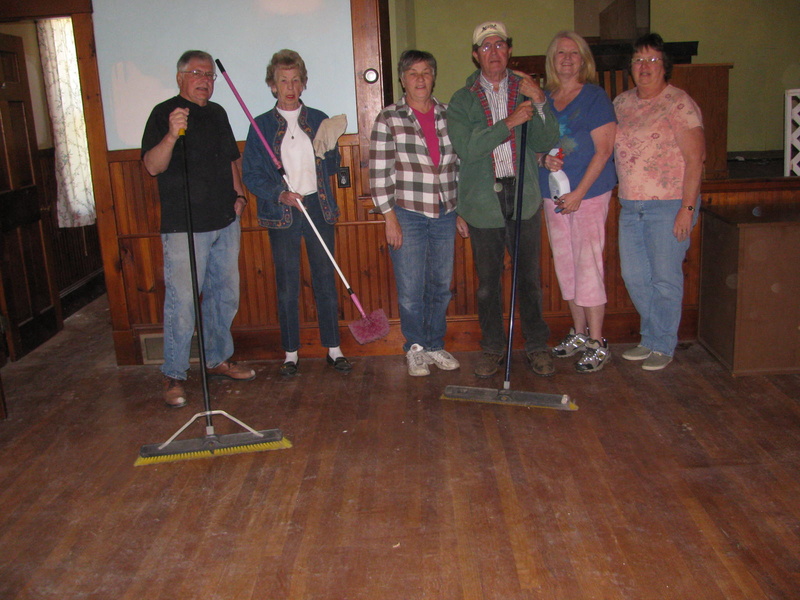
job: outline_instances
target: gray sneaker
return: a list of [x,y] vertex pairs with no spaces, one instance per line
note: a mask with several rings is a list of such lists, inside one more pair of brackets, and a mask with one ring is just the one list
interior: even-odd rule
[[672,356],[669,356],[656,351],[653,351],[644,361],[642,365],[642,369],[648,371],[656,371],[664,369],[672,360]]
[[591,373],[601,370],[611,357],[607,342],[604,337],[602,340],[597,340],[588,338],[585,345],[585,350],[575,366],[577,372],[582,373]]
[[569,357],[583,350],[588,337],[584,334],[574,332],[576,331],[571,327],[569,332],[561,342],[552,348],[552,355],[561,358]]
[[417,344],[413,344],[407,352],[406,357],[408,368],[408,374],[411,376],[425,376],[430,375],[429,362],[425,351],[421,345]]
[[459,361],[453,357],[450,353],[442,349],[437,351],[425,351],[426,359],[429,364],[433,364],[442,370],[457,370],[460,366]]
[[638,344],[635,348],[628,349],[622,353],[622,358],[627,360],[634,361],[645,360],[651,355],[652,351],[648,348]]

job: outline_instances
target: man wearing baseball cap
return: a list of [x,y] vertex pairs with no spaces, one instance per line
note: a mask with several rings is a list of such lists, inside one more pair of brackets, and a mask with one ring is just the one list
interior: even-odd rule
[[519,247],[517,288],[526,355],[532,370],[538,375],[549,376],[555,372],[547,344],[549,329],[542,316],[540,272],[541,198],[539,190],[536,153],[549,151],[559,140],[558,122],[546,103],[544,93],[530,76],[510,71],[507,67],[512,51],[512,41],[503,22],[489,21],[476,26],[473,35],[472,56],[479,69],[467,78],[466,85],[453,95],[447,113],[448,130],[455,150],[461,160],[458,191],[458,231],[464,237],[470,237],[479,284],[477,298],[483,353],[474,371],[476,376],[489,378],[496,373],[503,361],[506,338],[503,321],[502,279],[506,248],[511,252],[515,241],[518,144],[523,123],[528,126],[523,187],[522,220]]

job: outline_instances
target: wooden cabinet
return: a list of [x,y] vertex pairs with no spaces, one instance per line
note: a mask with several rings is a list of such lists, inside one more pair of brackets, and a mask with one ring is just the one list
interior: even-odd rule
[[800,372],[800,251],[800,203],[777,205],[708,206],[703,208],[698,337],[702,344],[736,375],[745,374]]

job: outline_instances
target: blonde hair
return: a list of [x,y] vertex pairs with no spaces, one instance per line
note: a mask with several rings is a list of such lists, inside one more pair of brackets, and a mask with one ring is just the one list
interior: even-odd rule
[[582,63],[578,77],[579,83],[591,83],[596,84],[598,80],[595,62],[593,55],[586,41],[578,34],[573,31],[564,30],[556,34],[549,46],[546,53],[546,74],[547,78],[546,89],[549,91],[555,91],[562,85],[556,72],[555,59],[558,43],[562,39],[569,39],[577,45],[580,55],[582,59]]

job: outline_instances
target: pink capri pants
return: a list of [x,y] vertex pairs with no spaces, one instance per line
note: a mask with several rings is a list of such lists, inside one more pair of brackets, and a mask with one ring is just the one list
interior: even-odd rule
[[592,198],[584,198],[576,212],[565,215],[555,212],[556,206],[552,199],[544,198],[543,203],[545,217],[556,273],[563,298],[585,308],[606,304],[607,300],[604,282],[603,252],[605,241],[605,225],[612,191]]

